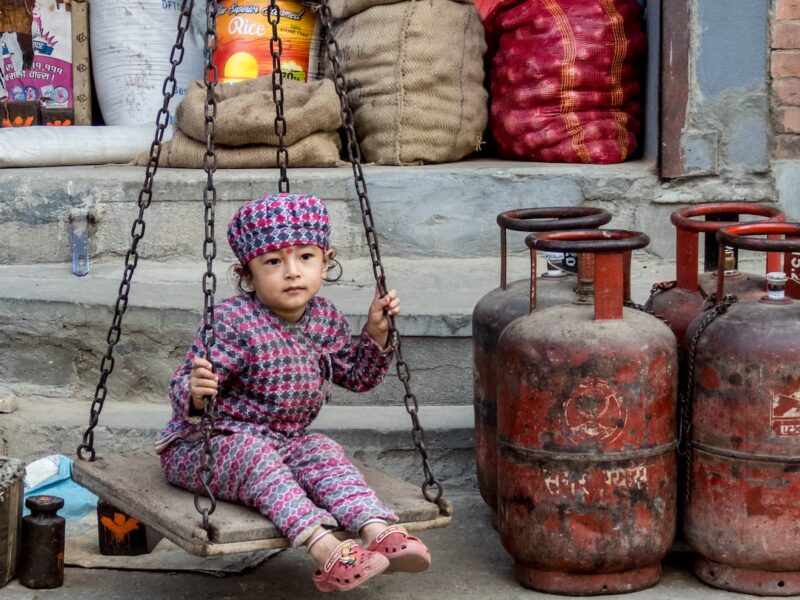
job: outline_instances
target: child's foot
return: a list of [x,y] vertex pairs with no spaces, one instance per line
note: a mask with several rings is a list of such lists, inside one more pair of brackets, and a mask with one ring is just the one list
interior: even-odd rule
[[420,572],[425,570],[431,565],[431,556],[429,551],[422,541],[411,535],[400,525],[393,525],[384,530],[368,545],[367,550],[385,556],[389,561],[391,571]]
[[350,590],[364,583],[373,577],[380,574],[389,567],[389,560],[382,555],[363,548],[352,540],[345,540],[335,548],[323,567],[317,570],[313,576],[313,580],[317,588],[323,592]]

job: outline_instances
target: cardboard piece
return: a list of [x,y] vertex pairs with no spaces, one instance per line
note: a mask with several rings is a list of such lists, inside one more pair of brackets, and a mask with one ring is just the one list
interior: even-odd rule
[[0,127],[6,128],[13,127],[29,127],[38,125],[40,116],[39,111],[39,103],[35,101],[27,102],[9,102],[0,104]]
[[40,112],[40,125],[47,126],[71,126],[74,122],[75,118],[73,109],[49,108],[43,108]]

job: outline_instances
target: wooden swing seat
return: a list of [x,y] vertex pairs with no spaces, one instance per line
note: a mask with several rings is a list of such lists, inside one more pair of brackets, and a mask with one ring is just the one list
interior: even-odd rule
[[[290,544],[272,522],[252,508],[218,500],[216,509],[209,519],[209,531],[202,529],[202,519],[194,506],[194,494],[171,485],[165,480],[157,455],[143,453],[98,457],[94,462],[74,460],[72,476],[75,481],[192,554],[205,557],[283,548]],[[369,484],[377,493],[398,515],[401,523],[411,532],[448,526],[452,517],[452,505],[445,501],[445,508],[441,511],[438,505],[425,500],[417,487],[356,462]]]

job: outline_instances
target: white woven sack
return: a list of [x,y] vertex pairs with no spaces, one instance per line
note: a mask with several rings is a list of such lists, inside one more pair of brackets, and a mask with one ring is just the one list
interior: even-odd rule
[[[92,0],[90,14],[91,56],[96,94],[106,125],[138,125],[155,124],[157,113],[163,102],[163,83],[171,68],[170,59],[171,50],[176,38],[181,2],[177,0]],[[186,91],[191,81],[204,78],[203,36],[191,28],[184,37],[184,56],[176,74],[177,92],[170,106],[173,121],[175,107]]]

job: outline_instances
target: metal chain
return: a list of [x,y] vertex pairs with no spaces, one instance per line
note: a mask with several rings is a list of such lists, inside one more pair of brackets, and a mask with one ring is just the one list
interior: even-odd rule
[[701,336],[707,327],[718,317],[726,312],[739,299],[734,295],[725,295],[721,301],[708,309],[705,316],[691,340],[687,354],[686,366],[687,370],[686,386],[679,398],[680,423],[679,428],[678,451],[679,455],[684,456],[686,464],[684,499],[688,503],[691,499],[692,458],[691,429],[692,410],[694,399],[695,369],[695,363],[697,346]]
[[[335,88],[340,100],[341,110],[347,141],[347,153],[352,165],[356,191],[359,199],[367,243],[370,251],[374,276],[381,296],[387,293],[386,275],[383,267],[366,184],[361,163],[361,154],[354,127],[353,113],[346,96],[347,82],[340,66],[340,49],[333,36],[332,15],[328,0],[321,0],[320,12],[322,20],[328,58],[333,72]],[[424,474],[424,481],[421,487],[424,497],[430,502],[438,503],[441,509],[444,506],[442,502],[443,488],[440,482],[435,478],[425,442],[424,432],[418,416],[418,401],[410,386],[410,369],[403,357],[400,337],[397,331],[394,317],[389,314],[389,338],[395,349],[397,374],[404,387],[404,403],[412,422],[411,436],[414,444],[421,456]]]
[[[215,148],[217,101],[215,95],[218,73],[213,60],[215,50],[217,45],[216,18],[218,7],[217,0],[208,0],[206,7],[206,30],[205,34],[206,62],[204,73],[204,81],[207,93],[204,107],[205,125],[206,149],[203,159],[203,167],[206,174],[206,184],[203,191],[205,239],[203,245],[203,256],[206,262],[206,271],[202,280],[202,287],[204,295],[204,319],[201,333],[206,360],[212,363],[212,349],[215,343],[214,315],[215,303],[214,295],[217,287],[217,277],[213,270],[213,261],[217,253],[217,245],[215,237],[215,209],[217,198],[217,193],[214,182],[214,174],[218,165],[218,159]],[[200,425],[203,443],[203,451],[200,456],[200,475],[203,489],[195,491],[194,500],[195,508],[202,516],[204,530],[209,528],[209,516],[215,511],[217,503],[210,486],[214,475],[214,458],[211,440],[214,429],[214,396],[205,396],[203,413]],[[209,499],[209,507],[202,506],[202,497]]]
[[[152,186],[158,167],[164,134],[170,119],[169,103],[177,93],[176,68],[182,62],[184,54],[184,38],[190,24],[194,0],[182,0],[178,24],[178,33],[170,54],[170,69],[162,87],[163,101],[156,118],[156,131],[150,150],[144,182],[138,196],[139,213],[131,228],[131,244],[126,254],[123,275],[114,309],[114,315],[106,339],[108,346],[100,364],[100,376],[91,406],[89,424],[83,435],[83,441],[77,449],[77,455],[82,460],[94,461],[96,457],[94,446],[94,433],[108,393],[107,381],[114,368],[115,360],[113,355],[115,346],[120,340],[123,317],[126,311],[134,272],[138,262],[138,245],[145,233],[144,213],[151,203],[153,195]],[[83,453],[88,452],[88,459]]]
[[280,9],[277,5],[275,0],[270,0],[268,20],[272,28],[272,36],[270,42],[270,50],[272,58],[272,90],[276,111],[274,127],[278,142],[276,153],[276,163],[280,169],[279,186],[279,192],[289,192],[289,182],[287,173],[288,163],[288,151],[285,146],[284,136],[286,135],[287,125],[284,113],[284,102],[283,75],[281,65],[281,57],[283,48],[282,41],[279,34],[278,27],[281,18]]
[[655,283],[652,287],[648,298],[644,306],[648,310],[652,310],[652,306],[654,301],[655,296],[659,294],[672,289],[676,287],[678,281],[668,281],[666,282],[661,282]]
[[651,303],[649,302],[643,305],[636,303],[632,301],[624,301],[622,306],[629,308],[637,310],[645,313],[654,317],[658,319],[671,328],[670,321],[665,317],[661,315],[654,312],[651,307]]

